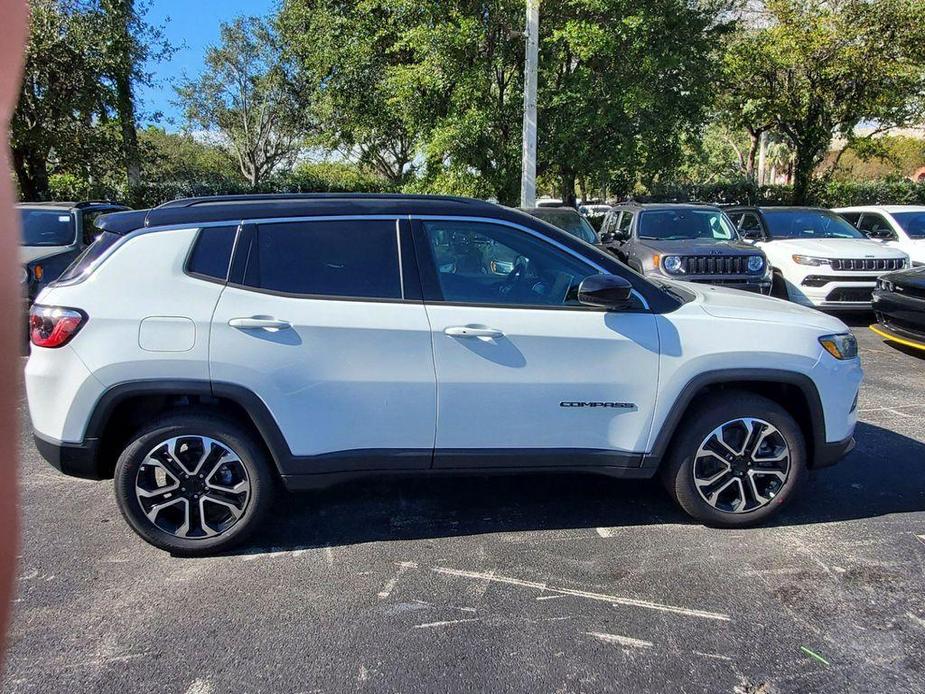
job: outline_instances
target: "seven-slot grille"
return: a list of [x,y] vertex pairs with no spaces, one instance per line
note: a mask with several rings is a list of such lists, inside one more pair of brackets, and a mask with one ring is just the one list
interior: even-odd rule
[[749,256],[681,256],[682,272],[691,275],[725,275],[744,274],[748,273],[747,265]]
[[836,271],[885,271],[901,269],[905,264],[904,259],[831,259],[831,268]]

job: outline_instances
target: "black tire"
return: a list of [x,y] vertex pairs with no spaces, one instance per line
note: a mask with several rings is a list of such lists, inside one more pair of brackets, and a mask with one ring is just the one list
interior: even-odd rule
[[[165,417],[138,431],[120,456],[115,469],[114,483],[117,503],[125,519],[135,532],[148,543],[178,556],[202,556],[222,552],[244,541],[260,524],[273,501],[277,486],[277,477],[261,445],[245,430],[234,422],[210,413],[190,412]],[[149,519],[135,490],[139,472],[148,455],[160,442],[183,436],[195,437],[200,436],[212,439],[234,452],[245,470],[250,489],[239,518],[231,520],[228,528],[215,536],[186,538],[164,530]]]
[[[802,431],[791,415],[775,402],[763,397],[743,391],[728,391],[711,395],[696,403],[674,438],[660,474],[667,491],[690,516],[708,525],[718,527],[745,527],[761,523],[779,511],[792,497],[801,484],[806,472],[806,446]],[[786,479],[769,502],[753,510],[738,512],[718,509],[706,501],[697,489],[694,477],[694,459],[702,443],[716,428],[739,418],[752,418],[762,420],[776,428],[789,448],[789,468]]]
[[771,296],[777,298],[788,300],[790,299],[786,282],[780,272],[775,270],[772,276]]

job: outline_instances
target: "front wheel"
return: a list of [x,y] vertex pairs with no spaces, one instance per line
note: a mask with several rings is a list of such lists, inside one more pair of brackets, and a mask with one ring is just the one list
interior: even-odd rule
[[685,423],[674,441],[662,473],[662,479],[668,491],[687,513],[706,524],[722,527],[741,527],[760,523],[777,512],[792,496],[806,471],[806,449],[803,434],[794,419],[778,404],[766,398],[748,393],[731,391],[706,397],[689,422]]
[[155,546],[180,556],[199,556],[223,551],[243,541],[257,526],[271,503],[275,482],[263,451],[246,431],[233,422],[210,414],[190,413],[167,417],[138,432],[117,461],[114,480],[117,503],[125,519],[141,538]]

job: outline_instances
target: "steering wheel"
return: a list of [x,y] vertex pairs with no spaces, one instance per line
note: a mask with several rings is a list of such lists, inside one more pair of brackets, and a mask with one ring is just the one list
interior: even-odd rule
[[530,262],[529,259],[521,255],[514,260],[513,267],[511,271],[498,288],[499,295],[506,296],[512,292],[526,277]]

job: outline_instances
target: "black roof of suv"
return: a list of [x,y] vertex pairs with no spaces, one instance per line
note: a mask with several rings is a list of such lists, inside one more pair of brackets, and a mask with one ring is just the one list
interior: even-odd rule
[[173,200],[154,208],[110,215],[100,220],[101,228],[112,233],[125,234],[140,228],[198,222],[333,215],[410,214],[431,214],[469,216],[489,216],[523,223],[527,215],[493,203],[464,197],[394,194],[338,193],[310,193],[303,194],[241,195],[217,196]]

